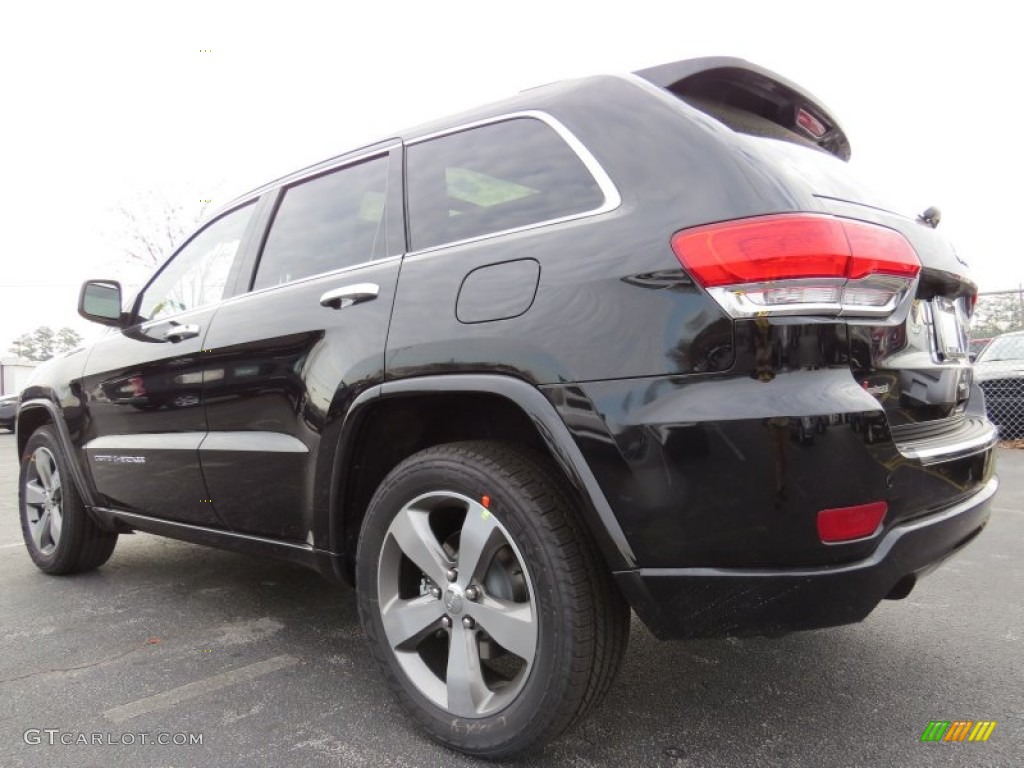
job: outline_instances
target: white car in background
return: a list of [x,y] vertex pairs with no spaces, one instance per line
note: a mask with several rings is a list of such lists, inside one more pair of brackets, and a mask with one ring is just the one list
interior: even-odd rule
[[1001,439],[1024,439],[1024,331],[1016,331],[993,338],[978,355],[975,362],[975,379],[984,391],[987,417],[998,426]]

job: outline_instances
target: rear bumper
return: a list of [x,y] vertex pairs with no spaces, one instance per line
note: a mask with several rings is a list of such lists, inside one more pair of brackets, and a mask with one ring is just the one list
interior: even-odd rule
[[854,623],[863,620],[887,595],[904,595],[914,581],[966,545],[984,527],[990,515],[990,504],[999,484],[994,476],[976,493],[960,503],[926,517],[893,526],[879,542],[872,556],[844,565],[787,569],[695,568],[658,568],[633,570],[615,574],[619,585],[637,613],[656,636],[667,639],[737,635],[771,634]]

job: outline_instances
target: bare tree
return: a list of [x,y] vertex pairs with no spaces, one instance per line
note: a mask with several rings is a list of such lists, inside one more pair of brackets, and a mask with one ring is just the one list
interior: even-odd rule
[[160,264],[179,246],[206,214],[210,199],[197,199],[194,203],[181,196],[174,200],[159,192],[151,191],[136,196],[130,202],[119,205],[117,211],[121,220],[120,232],[116,238],[119,248],[131,261],[146,267],[153,267]]

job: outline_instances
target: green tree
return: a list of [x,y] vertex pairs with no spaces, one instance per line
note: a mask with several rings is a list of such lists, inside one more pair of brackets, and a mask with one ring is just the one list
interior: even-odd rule
[[1007,332],[1024,328],[1024,291],[1010,291],[1006,292],[983,294],[979,296],[971,324],[971,335],[975,338],[988,338]]
[[67,352],[75,348],[82,342],[82,336],[70,327],[63,327],[57,331],[55,339],[55,353],[58,354]]
[[10,351],[21,358],[36,361],[44,361],[75,348],[81,341],[81,337],[73,328],[65,327],[55,331],[48,326],[41,326],[31,332],[24,334],[16,339],[10,347]]

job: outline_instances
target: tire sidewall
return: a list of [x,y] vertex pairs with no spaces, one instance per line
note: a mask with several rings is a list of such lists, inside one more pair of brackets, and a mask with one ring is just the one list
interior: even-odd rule
[[[445,461],[420,462],[414,456],[391,474],[375,495],[363,524],[357,556],[357,586],[360,614],[375,656],[385,666],[394,689],[413,716],[435,736],[466,751],[483,751],[511,740],[529,740],[528,734],[542,730],[547,723],[545,715],[553,705],[549,698],[558,694],[558,680],[566,674],[573,641],[557,618],[570,614],[550,576],[558,566],[552,560],[551,546],[545,546],[539,526],[531,525],[527,510],[504,479],[488,478],[474,466]],[[482,718],[460,718],[440,708],[420,692],[407,677],[387,643],[377,599],[377,568],[385,536],[394,517],[409,501],[423,494],[441,491],[455,492],[474,499],[490,496],[490,509],[512,538],[527,568],[534,593],[538,626],[538,647],[530,673],[517,698],[503,709]]]

